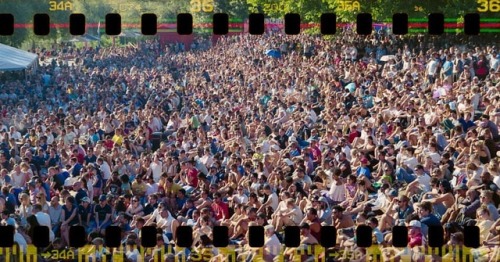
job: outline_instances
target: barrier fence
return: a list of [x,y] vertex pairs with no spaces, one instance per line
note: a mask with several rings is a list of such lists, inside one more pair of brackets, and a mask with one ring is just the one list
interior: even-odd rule
[[[137,261],[164,261],[168,257],[177,261],[209,261],[216,255],[220,255],[233,261],[246,260],[240,256],[242,252],[241,247],[238,243],[230,243],[227,233],[220,227],[214,227],[213,246],[204,248],[206,252],[193,253],[191,248],[193,241],[192,227],[187,226],[180,226],[177,230],[178,237],[169,243],[160,247],[156,245],[157,230],[153,227],[145,227],[139,232],[141,236],[139,244],[123,243],[121,237],[121,228],[112,225],[106,229],[103,243],[97,243],[89,244],[82,233],[83,226],[73,226],[70,230],[70,249],[47,249],[50,244],[47,226],[37,226],[34,230],[33,243],[21,248],[14,240],[15,229],[11,226],[0,226],[0,257],[4,257],[6,261],[21,261],[32,262],[49,260],[82,261],[95,261],[96,257],[103,261],[125,261],[126,254],[135,252]],[[295,248],[292,254],[296,261],[301,261],[305,256],[315,261],[326,261],[330,258],[336,260],[344,259],[359,260],[365,257],[367,261],[394,261],[394,254],[388,254],[393,250],[399,253],[398,257],[403,261],[412,261],[412,256],[417,255],[425,256],[427,261],[433,257],[446,261],[475,261],[474,257],[485,255],[486,249],[498,248],[498,245],[492,246],[481,246],[479,239],[479,229],[475,226],[464,227],[464,245],[458,246],[451,246],[444,242],[444,232],[442,227],[430,227],[427,245],[413,248],[408,248],[408,229],[403,226],[395,226],[392,231],[393,237],[392,244],[385,243],[378,245],[372,242],[372,228],[368,226],[358,226],[355,231],[355,245],[363,249],[353,249],[340,246],[335,227],[331,226],[322,226],[321,231],[322,236],[317,245],[300,246],[300,229],[295,226],[286,227],[283,235],[284,241],[276,261],[286,261],[284,252],[284,248]],[[264,228],[259,226],[250,226],[248,236],[248,248],[252,248],[253,260],[264,261]],[[495,257],[492,261],[500,261],[499,252],[494,252]]]

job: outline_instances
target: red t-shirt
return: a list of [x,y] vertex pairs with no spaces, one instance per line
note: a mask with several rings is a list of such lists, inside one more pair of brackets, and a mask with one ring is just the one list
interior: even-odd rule
[[212,203],[212,208],[214,212],[214,214],[217,220],[219,220],[225,218],[229,218],[229,212],[228,205],[222,201],[217,204],[216,202]]
[[105,140],[103,143],[104,147],[109,150],[113,149],[114,143],[112,140]]
[[198,186],[198,169],[197,171],[194,167],[187,172],[188,181],[191,181],[189,185],[189,186],[196,187]]
[[416,246],[421,246],[422,244],[422,234],[417,234],[419,235],[412,236],[408,236],[408,244],[410,248],[412,248]]
[[321,163],[322,159],[321,151],[320,150],[317,146],[314,146],[312,147],[311,148],[312,153],[313,157],[313,161],[317,163]]
[[354,130],[354,131],[350,133],[348,138],[349,142],[349,143],[353,143],[354,139],[360,136],[358,131],[356,130]]

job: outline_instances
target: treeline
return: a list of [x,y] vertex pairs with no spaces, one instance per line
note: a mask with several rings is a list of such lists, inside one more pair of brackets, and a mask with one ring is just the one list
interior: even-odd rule
[[[194,22],[209,22],[213,13],[227,13],[231,19],[241,20],[247,18],[249,13],[263,13],[270,18],[281,18],[287,13],[297,13],[301,15],[302,22],[319,22],[321,13],[332,12],[336,13],[339,22],[354,22],[357,13],[367,12],[372,14],[374,20],[379,22],[390,21],[393,13],[403,12],[408,14],[410,18],[425,18],[429,12],[443,12],[446,18],[458,18],[459,23],[464,14],[481,10],[486,11],[480,14],[485,17],[498,17],[499,0],[356,0],[198,0],[129,0],[125,1],[119,0],[102,1],[95,0],[4,0],[0,2],[0,13],[10,13],[14,15],[16,24],[32,24],[34,13],[48,13],[51,19],[51,23],[58,24],[68,23],[70,13],[82,13],[86,15],[86,22],[91,24],[104,23],[106,13],[120,13],[122,17],[122,23],[139,23],[142,13],[156,13],[159,23],[174,22],[178,13],[191,13],[194,17]],[[33,35],[31,28],[16,28],[14,36],[6,37],[0,37],[0,42],[17,46],[28,41],[56,41],[68,35],[68,28],[52,28],[50,35],[41,38]],[[97,32],[89,32],[95,35]]]

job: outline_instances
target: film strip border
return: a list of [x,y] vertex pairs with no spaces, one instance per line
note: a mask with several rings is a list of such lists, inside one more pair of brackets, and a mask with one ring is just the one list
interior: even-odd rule
[[[464,15],[462,21],[456,18],[447,18],[441,13],[431,13],[425,18],[409,18],[407,13],[395,13],[391,20],[385,20],[380,25],[392,27],[392,33],[396,35],[405,35],[409,33],[427,33],[431,35],[441,35],[445,33],[463,33],[467,35],[478,35],[482,33],[500,33],[500,18],[482,18],[479,13],[469,13]],[[176,32],[180,35],[189,35],[193,33],[193,28],[212,28],[213,35],[225,35],[231,32],[242,32],[243,20],[231,20],[226,13],[217,13],[213,14],[211,23],[205,23],[193,24],[193,16],[188,13],[178,14],[174,23],[159,24],[157,16],[152,13],[141,14],[141,22],[137,24],[123,24],[119,13],[110,13],[105,16],[104,30],[106,35],[115,36],[122,34],[122,28],[140,28],[141,34],[148,36],[157,34],[159,30]],[[49,35],[51,28],[68,28],[71,35],[84,35],[87,28],[96,27],[100,28],[101,24],[86,24],[85,14],[70,14],[68,23],[51,23],[50,15],[43,13],[33,15],[33,24],[16,24],[14,15],[6,13],[0,13],[0,36],[12,36],[17,28],[33,28],[34,34],[40,36]],[[333,35],[337,33],[337,28],[341,28],[349,24],[343,23],[337,23],[337,17],[335,13],[325,13],[321,15],[319,23],[301,23],[300,14],[290,13],[284,16],[283,23],[284,33],[291,35],[300,34],[302,30],[315,27],[320,29],[322,35]],[[375,24],[370,13],[359,13],[356,17],[356,32],[360,35],[369,35],[373,33]],[[248,16],[248,33],[254,35],[262,35],[266,29],[265,18],[264,14],[254,13]]]
[[[11,226],[0,226],[0,257],[8,254],[17,255],[39,255],[43,257],[61,259],[61,251],[55,253],[50,251],[45,252],[41,251],[49,246],[49,228],[45,226],[36,226],[33,231],[33,244],[29,245],[26,251],[21,251],[14,241],[15,228]],[[306,255],[317,256],[321,254],[329,256],[339,256],[338,250],[333,249],[337,246],[337,229],[333,226],[322,226],[320,230],[321,237],[318,245],[310,246],[304,251]],[[354,229],[357,247],[366,248],[366,261],[382,261],[381,257],[383,246],[373,242],[373,229],[367,225],[361,225]],[[453,250],[454,261],[473,261],[472,249],[480,247],[480,229],[476,226],[464,226],[464,244],[457,250]],[[91,254],[91,250],[95,250],[95,246],[91,248],[85,240],[85,228],[81,226],[71,226],[69,232],[69,247],[80,250],[79,254],[65,250],[64,256],[75,259],[78,257],[79,261],[88,261],[84,256]],[[429,226],[427,244],[424,248],[424,254],[442,257],[452,251],[445,245],[444,238],[445,233],[442,226]],[[191,247],[193,242],[193,229],[189,226],[179,226],[176,231],[176,236],[172,246],[161,255],[172,253],[173,248],[178,255],[180,250]],[[228,237],[228,228],[224,226],[214,226],[213,231],[213,247],[219,249],[224,255],[230,256],[234,255],[235,250]],[[117,226],[108,226],[105,231],[102,247],[121,250],[127,245],[121,242],[122,230]],[[141,238],[139,248],[143,251],[157,246],[157,240],[164,232],[159,232],[157,228],[152,226],[145,226],[140,231]],[[392,247],[405,249],[408,245],[408,228],[404,226],[393,226],[392,231]],[[248,245],[253,248],[262,248],[264,244],[264,228],[260,226],[250,226],[248,230]],[[287,226],[284,231],[284,247],[296,248],[300,246],[300,228],[296,226]],[[489,261],[499,261],[500,257]],[[110,261],[122,261],[116,259]]]

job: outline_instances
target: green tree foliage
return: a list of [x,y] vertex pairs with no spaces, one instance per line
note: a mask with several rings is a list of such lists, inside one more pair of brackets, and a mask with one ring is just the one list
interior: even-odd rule
[[[63,2],[72,2],[72,10],[67,10],[58,6],[56,11],[50,11],[51,0],[24,0],[21,5],[19,0],[2,0],[0,4],[0,10],[4,13],[12,13],[15,17],[15,24],[29,24],[33,22],[33,13],[49,13],[52,23],[60,24],[68,23],[70,13],[82,13],[86,15],[86,21],[93,24],[101,22],[103,31],[106,13],[121,13],[123,23],[139,23],[142,13],[157,13],[159,23],[174,23],[178,13],[193,13],[194,23],[203,23],[210,22],[214,13],[227,13],[232,21],[241,21],[247,18],[249,13],[264,13],[267,18],[283,18],[286,13],[297,13],[301,15],[302,22],[319,22],[320,13],[331,12],[336,12],[339,22],[354,22],[358,13],[363,12],[370,12],[375,22],[389,22],[393,13],[403,12],[408,14],[411,19],[419,18],[424,20],[429,12],[443,12],[446,18],[458,18],[457,22],[461,22],[464,14],[477,11],[478,5],[477,0],[147,0],[110,0],[106,1],[94,0],[54,0],[58,3]],[[68,36],[68,28],[52,28],[49,36],[44,37],[34,36],[31,28],[22,29],[16,28],[14,36],[0,37],[0,42],[16,46],[26,43],[54,42]],[[487,12],[481,13],[481,17],[498,17],[498,13]],[[89,33],[96,35],[96,30],[92,29]]]

